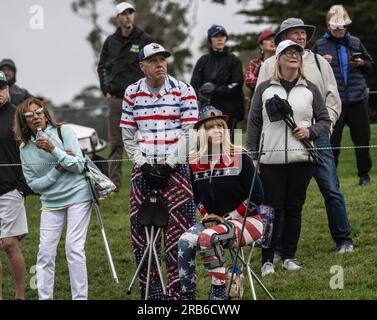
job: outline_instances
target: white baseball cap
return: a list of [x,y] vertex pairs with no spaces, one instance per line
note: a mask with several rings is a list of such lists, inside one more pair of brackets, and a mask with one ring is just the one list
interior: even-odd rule
[[139,53],[139,61],[142,61],[149,58],[154,55],[159,54],[160,54],[167,58],[167,57],[171,56],[171,53],[165,50],[160,44],[155,43],[151,43],[143,47]]
[[128,9],[134,11],[135,11],[135,10],[134,6],[127,2],[122,2],[117,5],[116,6],[116,14],[118,15],[122,13],[126,10]]
[[300,51],[301,52],[305,51],[304,50],[304,48],[298,44],[290,40],[284,40],[279,43],[276,50],[276,55],[277,57],[284,51],[288,48],[290,47],[294,47]]

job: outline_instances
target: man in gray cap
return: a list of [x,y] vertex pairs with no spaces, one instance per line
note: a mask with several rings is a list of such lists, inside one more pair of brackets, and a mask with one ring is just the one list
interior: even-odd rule
[[[119,25],[115,33],[111,35],[105,40],[101,53],[97,70],[100,82],[101,89],[108,101],[108,136],[110,144],[109,157],[110,160],[118,160],[122,159],[123,153],[123,145],[121,131],[119,127],[122,110],[122,101],[126,87],[144,77],[139,65],[138,53],[144,46],[152,42],[151,37],[141,29],[134,25],[135,17],[135,9],[133,5],[127,2],[121,2],[116,7],[116,20]],[[121,185],[122,171],[122,162],[115,161],[110,163],[109,175],[119,191]]]
[[[315,146],[322,149],[317,151],[322,155],[324,161],[316,166],[316,170],[314,176],[325,201],[325,203],[331,235],[337,246],[337,250],[339,254],[353,251],[353,247],[351,235],[351,227],[348,218],[344,198],[339,188],[339,181],[333,155],[331,149],[330,139],[329,135],[323,135],[315,141]],[[303,66],[305,77],[316,85],[324,98],[329,114],[331,121],[331,133],[341,112],[341,102],[337,87],[336,80],[330,64],[321,56],[313,53],[306,48],[303,58]],[[275,37],[275,41],[276,45],[283,40],[291,40],[299,44],[304,48],[314,35],[315,27],[311,25],[306,25],[300,18],[288,18],[281,23],[280,30]],[[273,56],[265,61],[261,67],[257,84],[267,80],[273,75],[276,56]]]

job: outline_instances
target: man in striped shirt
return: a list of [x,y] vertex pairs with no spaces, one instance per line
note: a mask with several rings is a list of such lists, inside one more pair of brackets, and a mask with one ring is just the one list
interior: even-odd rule
[[[168,279],[167,291],[170,299],[179,299],[181,291],[177,265],[177,242],[179,238],[195,221],[195,208],[189,170],[187,163],[189,133],[198,119],[198,109],[195,91],[190,85],[176,79],[167,74],[167,64],[166,60],[171,54],[160,45],[155,43],[144,46],[139,55],[140,67],[146,77],[126,88],[121,123],[124,146],[134,166],[131,177],[130,206],[132,241],[137,263],[139,263],[144,251],[146,240],[144,229],[137,220],[138,210],[144,198],[154,190],[158,191],[168,208],[170,217],[169,222],[164,231],[164,240]],[[151,275],[151,284],[150,299],[162,299],[162,290],[158,278],[158,274],[155,270]],[[142,298],[144,296],[146,276],[146,268],[139,273]]]

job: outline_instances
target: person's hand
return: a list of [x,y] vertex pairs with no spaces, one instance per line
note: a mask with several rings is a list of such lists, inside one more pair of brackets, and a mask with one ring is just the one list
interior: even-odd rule
[[55,166],[56,170],[59,170],[57,171],[61,172],[65,171],[64,167],[63,167],[59,164]]
[[210,82],[208,82],[204,83],[200,88],[199,91],[204,95],[208,95],[208,96],[212,95],[213,91],[214,91],[215,87],[214,83]]
[[326,54],[322,57],[329,62],[330,64],[333,58],[332,55],[328,54]]
[[307,139],[309,139],[310,135],[310,132],[308,128],[302,128],[298,127],[294,129],[293,133],[296,138],[300,140]]
[[351,59],[349,62],[349,66],[352,68],[356,68],[364,65],[364,60],[360,58],[355,58],[357,59]]
[[[215,214],[208,214],[203,217],[202,222],[205,228],[210,228],[216,226],[217,224],[225,222],[225,219],[222,217]],[[208,221],[208,222],[205,221],[209,220]]]
[[67,153],[65,154],[72,156],[74,156],[75,158],[76,155],[73,151],[69,150],[65,152]]
[[37,138],[36,143],[37,148],[41,149],[49,153],[51,153],[55,148],[54,144],[46,137],[44,136]]

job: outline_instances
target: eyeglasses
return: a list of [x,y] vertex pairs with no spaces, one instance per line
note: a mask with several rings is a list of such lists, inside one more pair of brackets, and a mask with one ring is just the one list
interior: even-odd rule
[[34,111],[27,112],[23,114],[25,117],[26,118],[30,118],[34,116],[35,113],[38,117],[39,116],[43,113],[44,113],[43,107],[41,107],[39,108]]
[[283,52],[283,54],[289,57],[298,56],[302,56],[302,52],[297,50],[287,50]]

